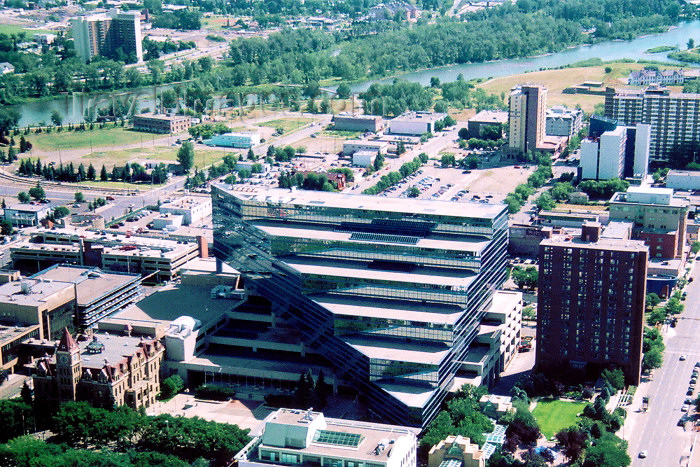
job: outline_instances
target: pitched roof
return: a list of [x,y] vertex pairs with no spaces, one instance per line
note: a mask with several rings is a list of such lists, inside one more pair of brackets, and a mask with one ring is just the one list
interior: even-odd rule
[[66,327],[64,329],[63,335],[59,343],[57,351],[67,351],[67,352],[80,348]]

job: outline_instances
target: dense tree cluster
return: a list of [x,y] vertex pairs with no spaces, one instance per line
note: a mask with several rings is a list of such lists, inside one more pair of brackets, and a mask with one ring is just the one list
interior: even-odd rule
[[581,182],[578,186],[579,190],[589,195],[590,199],[605,200],[610,199],[615,192],[625,192],[629,187],[629,182],[619,179],[614,179],[612,180],[597,181],[591,180],[586,180]]
[[384,85],[373,83],[366,92],[360,94],[360,98],[364,100],[365,114],[382,115],[386,116],[391,115],[396,116],[408,110],[415,111],[421,111],[431,109],[433,101],[433,96],[431,92],[419,84],[401,80],[395,80],[392,84]]

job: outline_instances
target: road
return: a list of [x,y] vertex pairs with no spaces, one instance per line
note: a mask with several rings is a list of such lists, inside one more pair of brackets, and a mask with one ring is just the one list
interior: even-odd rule
[[[693,432],[677,425],[678,421],[684,413],[680,410],[687,396],[686,392],[694,364],[700,360],[700,347],[697,340],[700,335],[700,271],[696,267],[692,275],[695,280],[684,289],[688,293],[685,312],[681,315],[676,328],[664,328],[666,349],[662,367],[654,371],[653,378],[647,385],[643,383],[635,396],[635,403],[646,395],[650,398],[648,413],[631,413],[628,421],[631,426],[626,437],[629,443],[629,453],[633,460],[632,466],[686,466],[692,442],[694,441]],[[645,459],[638,458],[638,453],[645,449],[649,456]],[[679,360],[682,354],[688,355],[685,361]]]

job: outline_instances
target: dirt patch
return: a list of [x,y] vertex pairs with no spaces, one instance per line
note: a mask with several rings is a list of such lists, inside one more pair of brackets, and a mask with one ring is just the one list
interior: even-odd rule
[[500,167],[495,169],[490,169],[482,172],[479,177],[468,185],[468,189],[474,193],[486,193],[504,196],[513,191],[518,184],[526,182],[528,177],[533,169],[516,169],[512,167]]

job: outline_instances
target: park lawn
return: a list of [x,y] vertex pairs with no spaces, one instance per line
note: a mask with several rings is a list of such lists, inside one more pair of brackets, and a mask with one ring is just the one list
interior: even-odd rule
[[300,117],[292,117],[288,118],[284,118],[272,120],[266,122],[258,123],[257,126],[276,128],[282,128],[285,134],[299,129],[312,122],[313,120],[312,118]]
[[46,151],[55,151],[59,149],[67,150],[69,149],[96,148],[120,146],[142,142],[150,142],[154,137],[161,138],[168,135],[155,135],[134,131],[120,127],[110,127],[100,129],[81,131],[70,131],[64,130],[60,132],[55,130],[50,133],[30,134],[24,137],[32,143],[34,149]]
[[75,183],[75,185],[80,186],[95,187],[106,188],[111,188],[116,191],[121,190],[133,191],[134,190],[150,190],[154,188],[158,188],[164,186],[164,184],[160,184],[152,185],[149,183],[136,183],[114,182],[109,181],[105,182],[95,181],[85,181],[81,182]]
[[[175,147],[171,146],[156,146],[158,147],[135,148],[109,151],[96,151],[90,154],[84,155],[81,162],[87,167],[91,162],[99,172],[103,163],[106,167],[110,173],[112,168],[115,164],[120,166],[130,161],[153,161],[176,162],[179,146]],[[202,168],[218,162],[227,154],[236,154],[237,152],[232,150],[195,148],[194,166]]]
[[562,429],[569,427],[577,423],[579,419],[576,415],[582,412],[587,403],[583,402],[575,402],[547,399],[539,400],[537,405],[533,411],[533,413],[540,427],[541,432],[549,439]]
[[27,39],[31,40],[34,34],[41,34],[45,33],[50,34],[56,34],[56,31],[47,30],[39,29],[31,29],[26,26],[19,24],[0,24],[0,34],[4,34],[8,35],[21,33],[25,31]]

